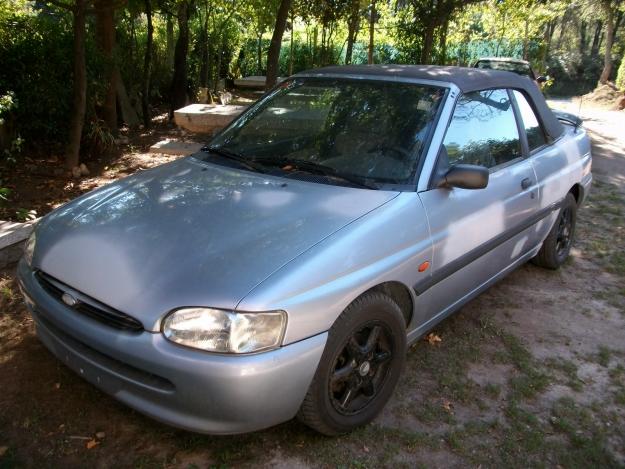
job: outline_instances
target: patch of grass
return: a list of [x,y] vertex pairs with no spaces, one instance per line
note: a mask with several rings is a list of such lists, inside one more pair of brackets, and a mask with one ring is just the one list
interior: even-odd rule
[[625,366],[622,366],[624,365],[620,363],[615,367],[611,369],[610,369],[608,373],[611,380],[617,380],[625,375]]
[[[467,403],[474,403],[480,392],[480,387],[467,376],[468,368],[471,363],[476,363],[484,359],[483,345],[495,336],[494,328],[486,317],[479,320],[467,321],[466,317],[459,315],[447,321],[444,328],[436,332],[443,340],[433,346],[423,340],[415,345],[408,357],[411,369],[419,370],[419,375],[427,374],[435,384],[434,392],[440,397],[444,397],[454,402]],[[415,374],[415,384],[418,378]]]
[[599,350],[597,356],[597,363],[604,367],[608,367],[612,354],[612,350],[604,345],[600,345]]
[[501,393],[501,385],[494,383],[488,383],[484,386],[484,390],[488,396],[494,399],[499,397]]
[[434,403],[427,401],[416,407],[412,412],[414,416],[422,422],[427,423],[433,423],[442,422],[448,424],[455,424],[456,422],[452,414],[443,408],[442,403]]
[[545,443],[544,438],[544,431],[537,417],[532,413],[519,406],[517,402],[512,401],[505,411],[506,416],[512,433],[505,440],[503,447],[504,455],[514,455],[519,452],[514,449],[520,449],[524,452],[534,454],[542,452]]
[[621,251],[617,251],[619,252],[615,252],[611,255],[610,264],[608,267],[608,270],[613,273],[621,276],[625,276],[625,254]]
[[574,362],[558,357],[560,358],[550,358],[545,361],[546,366],[563,374],[565,379],[565,384],[572,389],[578,392],[583,389],[583,381],[578,377],[577,372],[578,367]]
[[492,421],[470,421],[447,432],[444,436],[444,440],[453,452],[469,460],[478,466],[486,461],[484,456],[490,456],[489,452],[493,447],[485,440],[484,436],[497,430],[499,425],[496,419]]
[[600,425],[596,424],[588,409],[577,405],[571,398],[561,398],[553,407],[551,421],[554,429],[563,434],[568,438],[570,445],[562,446],[557,448],[557,454],[560,465],[567,467],[616,467],[617,463],[607,448],[607,435]]
[[514,377],[509,381],[512,398],[524,397],[525,398],[532,398],[538,393],[542,392],[549,384],[551,380],[540,368],[533,356],[517,337],[508,333],[503,333],[502,338],[509,361],[520,371],[520,375]]

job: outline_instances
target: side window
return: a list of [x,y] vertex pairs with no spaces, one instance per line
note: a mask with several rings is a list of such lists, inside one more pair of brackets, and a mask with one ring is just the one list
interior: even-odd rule
[[507,91],[503,89],[496,89],[465,94],[459,98],[450,124],[447,130],[444,141],[450,165],[459,163],[480,165],[490,168],[507,162],[522,156],[518,130],[512,105]]
[[518,105],[527,137],[529,149],[531,151],[544,145],[547,143],[546,137],[533,109],[525,97],[521,92],[514,90],[513,93]]

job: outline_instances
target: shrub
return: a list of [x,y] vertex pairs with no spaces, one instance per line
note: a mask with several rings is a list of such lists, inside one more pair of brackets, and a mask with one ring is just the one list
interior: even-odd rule
[[625,91],[625,56],[621,61],[620,65],[618,69],[616,80],[616,84],[617,88],[621,91]]

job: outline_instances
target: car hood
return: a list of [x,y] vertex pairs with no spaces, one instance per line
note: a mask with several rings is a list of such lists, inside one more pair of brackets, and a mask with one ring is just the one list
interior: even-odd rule
[[140,320],[148,331],[157,329],[163,314],[184,306],[206,306],[233,309],[251,289],[292,259],[351,222],[395,197],[398,193],[336,186],[281,178],[201,162],[189,157],[132,176],[80,197],[46,216],[38,228],[34,264],[39,269],[76,290]]

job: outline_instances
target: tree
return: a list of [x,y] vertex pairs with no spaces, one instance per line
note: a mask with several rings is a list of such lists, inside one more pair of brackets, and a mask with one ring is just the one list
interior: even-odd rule
[[106,85],[105,96],[101,111],[103,120],[111,132],[116,132],[117,128],[117,98],[116,67],[114,55],[115,43],[115,16],[114,9],[115,5],[109,0],[94,0],[96,27],[96,42],[100,53],[105,61],[105,75]]
[[46,0],[51,4],[64,9],[72,13],[73,35],[73,100],[68,139],[65,156],[65,165],[69,170],[79,165],[80,159],[80,146],[86,110],[86,88],[87,90],[86,73],[85,41],[86,35],[86,18],[89,5],[86,0],[74,0],[73,3],[66,3],[60,0]]
[[606,84],[610,77],[612,70],[612,48],[614,41],[615,17],[615,11],[619,3],[619,0],[601,0],[601,7],[605,17],[606,33],[604,60],[604,65],[599,80],[599,84]]
[[374,64],[374,27],[376,19],[376,0],[371,0],[369,22],[369,33],[368,56],[368,64]]
[[345,61],[346,64],[350,64],[352,61],[353,50],[353,46],[356,40],[360,24],[360,0],[351,0],[349,8],[348,25],[348,31]]
[[173,119],[175,110],[186,105],[187,95],[187,61],[189,46],[189,21],[191,14],[191,9],[190,0],[180,0],[178,4],[177,17],[179,30],[174,53],[174,69],[171,88],[169,119]]
[[147,22],[147,31],[146,46],[144,54],[144,63],[142,85],[142,115],[145,128],[149,128],[151,124],[151,118],[149,108],[150,87],[151,69],[151,63],[153,51],[153,32],[154,30],[152,22],[152,7],[151,0],[145,0],[145,11]]
[[276,17],[276,21],[269,49],[267,61],[266,89],[270,89],[276,84],[278,73],[279,57],[282,40],[286,25],[291,4],[291,0],[281,0]]

